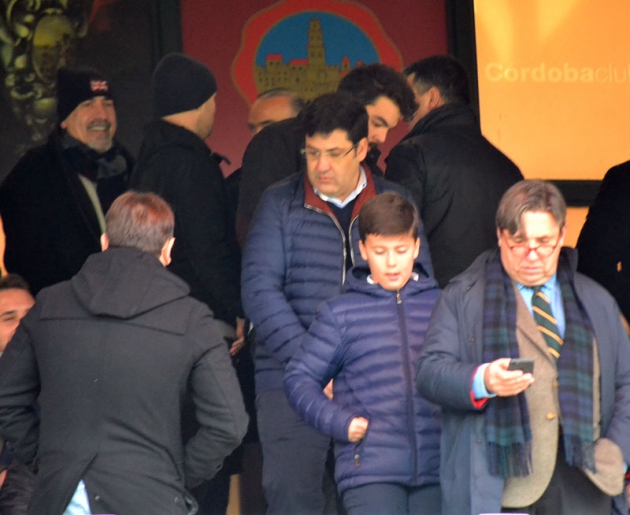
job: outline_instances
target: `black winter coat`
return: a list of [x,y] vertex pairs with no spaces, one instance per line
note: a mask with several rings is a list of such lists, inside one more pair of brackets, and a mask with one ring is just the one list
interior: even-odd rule
[[234,326],[236,317],[243,317],[240,301],[240,251],[235,238],[233,216],[224,178],[217,161],[203,140],[187,129],[159,120],[147,125],[137,164],[132,175],[130,187],[140,191],[151,191],[161,196],[172,206],[175,216],[175,243],[172,253],[172,262],[169,269],[187,282],[191,289],[191,295],[207,304],[217,318]]
[[[5,264],[9,272],[21,274],[27,281],[33,294],[37,294],[42,288],[69,279],[79,271],[88,256],[101,250],[100,243],[101,228],[93,205],[77,173],[63,157],[61,139],[63,132],[55,131],[50,135],[46,144],[28,151],[21,159],[7,177],[0,188],[0,210],[6,236]],[[128,163],[128,172],[124,179],[125,184],[133,166],[133,160],[126,150],[116,143],[115,144]]]
[[590,208],[576,246],[579,253],[578,270],[601,284],[613,295],[626,319],[630,320],[630,160],[612,168],[606,173],[597,196]]
[[[71,280],[43,290],[0,359],[0,434],[10,443],[17,458],[28,464],[39,462],[36,488],[29,515],[61,515],[71,498],[81,478],[85,482],[92,512],[122,515],[155,514],[186,514],[185,490],[214,475],[244,435],[248,424],[239,388],[226,347],[206,306],[189,297],[187,284],[166,270],[154,256],[132,249],[111,249],[91,256],[79,273]],[[183,448],[180,427],[180,408],[189,388],[202,429]],[[41,423],[29,407],[39,396]]]
[[405,138],[392,149],[387,159],[386,178],[405,186],[413,195],[428,237],[436,277],[440,288],[444,288],[451,278],[465,270],[479,254],[495,245],[497,240],[495,224],[495,216],[499,202],[504,192],[523,177],[516,165],[488,141],[481,133],[473,113],[468,106],[449,104],[433,110],[419,121]]

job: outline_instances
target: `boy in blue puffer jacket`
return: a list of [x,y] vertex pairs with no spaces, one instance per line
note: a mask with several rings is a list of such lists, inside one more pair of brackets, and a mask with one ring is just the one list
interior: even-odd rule
[[[414,385],[415,362],[421,350],[430,315],[439,293],[436,283],[415,262],[419,252],[418,217],[415,207],[397,193],[387,192],[376,196],[365,203],[359,214],[360,251],[370,268],[355,267],[348,276],[343,295],[323,303],[300,348],[287,367],[284,383],[291,405],[309,424],[335,439],[335,478],[348,514],[406,514],[435,515],[440,513],[441,497],[439,482],[440,440],[440,409],[419,396]],[[330,401],[323,389],[332,379],[334,397]]]

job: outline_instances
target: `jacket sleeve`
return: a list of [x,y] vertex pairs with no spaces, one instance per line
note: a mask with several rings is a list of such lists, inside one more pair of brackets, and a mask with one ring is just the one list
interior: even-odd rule
[[407,189],[411,194],[421,217],[423,212],[424,178],[423,156],[419,148],[403,143],[394,147],[391,151],[387,159],[387,164],[385,176],[386,179],[401,185]]
[[630,318],[630,208],[628,204],[630,197],[630,166],[623,166],[611,168],[604,178],[599,192],[590,209],[576,246],[579,253],[578,270],[603,285],[617,300],[626,318]]
[[[606,433],[601,435],[613,440],[621,449],[626,463],[630,463],[630,433],[628,429],[630,425],[630,341],[620,320],[618,308],[608,294],[599,295],[591,290],[589,304],[594,305],[595,311],[590,312],[590,318],[598,317],[593,323],[595,328],[598,347],[601,371],[600,383],[602,392],[601,397],[602,423],[606,425]],[[606,420],[606,414],[610,414],[610,419]]]
[[23,319],[14,336],[6,348],[0,359],[0,434],[10,445],[14,456],[20,461],[30,466],[37,455],[39,433],[39,420],[34,408],[34,404],[39,394],[40,381],[29,332],[26,327]]
[[240,299],[240,254],[233,229],[224,179],[217,164],[206,159],[200,159],[191,153],[182,154],[180,162],[171,164],[177,171],[173,177],[173,185],[175,189],[175,207],[177,232],[175,245],[185,249],[185,254],[189,261],[199,282],[199,286],[191,284],[193,292],[198,288],[202,290],[203,297],[217,317],[233,325],[237,317],[243,317]]
[[247,147],[242,161],[242,176],[240,184],[237,208],[236,223],[237,237],[242,249],[256,209],[263,193],[271,185],[299,171],[300,165],[295,156],[296,152],[289,141],[272,126],[255,135]]
[[348,441],[348,427],[353,418],[360,415],[343,408],[333,400],[329,400],[323,392],[323,388],[333,379],[342,367],[341,349],[343,345],[343,332],[338,328],[328,305],[324,303],[295,356],[290,362],[285,373],[284,384],[290,404],[307,423],[321,432],[341,441]]
[[482,345],[473,336],[464,335],[464,330],[459,328],[466,323],[457,309],[457,298],[459,294],[459,288],[453,288],[454,285],[444,290],[437,302],[432,314],[422,350],[417,363],[417,386],[422,396],[448,410],[463,410],[478,411],[471,396],[472,381],[475,371],[480,364],[466,361],[464,345]]
[[284,288],[287,271],[287,250],[284,246],[283,230],[282,199],[278,199],[273,189],[266,192],[262,199],[248,235],[244,252],[242,278],[243,303],[246,315],[253,323],[256,330],[257,343],[263,346],[274,355],[278,362],[286,366],[297,350],[306,331],[285,295]]
[[247,430],[248,422],[238,381],[225,344],[220,337],[212,317],[206,308],[200,318],[195,316],[190,336],[195,349],[195,357],[190,379],[190,388],[197,419],[201,427],[185,446],[185,480],[187,488],[193,488],[205,479],[211,479],[221,467],[223,461],[241,442]]

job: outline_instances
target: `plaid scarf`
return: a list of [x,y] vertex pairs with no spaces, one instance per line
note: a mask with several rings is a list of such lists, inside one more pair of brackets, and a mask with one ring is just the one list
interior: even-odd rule
[[[563,436],[567,463],[578,468],[587,468],[594,471],[593,441],[593,335],[587,315],[575,292],[570,266],[566,254],[562,251],[559,258],[557,276],[561,289],[566,321],[565,333],[561,356],[557,362],[559,381],[559,402],[561,407]],[[485,418],[489,470],[492,475],[508,478],[528,475],[532,472],[531,451],[532,436],[526,399],[524,392],[516,396],[492,398],[486,407]],[[516,299],[512,281],[504,270],[498,249],[490,258],[486,266],[486,288],[484,294],[483,333],[483,362],[490,362],[502,357],[518,358],[519,353],[516,331]]]

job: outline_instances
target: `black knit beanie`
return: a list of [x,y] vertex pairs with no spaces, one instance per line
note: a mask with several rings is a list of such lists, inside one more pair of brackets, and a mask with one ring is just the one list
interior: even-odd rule
[[179,53],[171,53],[164,57],[158,64],[152,76],[152,96],[154,116],[160,118],[170,115],[196,109],[206,102],[213,95],[217,92],[217,85],[213,73],[202,63],[192,58]]
[[97,71],[88,69],[75,70],[71,70],[60,68],[57,74],[57,114],[59,123],[63,122],[74,110],[79,104],[96,96],[103,96],[110,99],[112,98],[112,94],[110,85],[106,78]]

